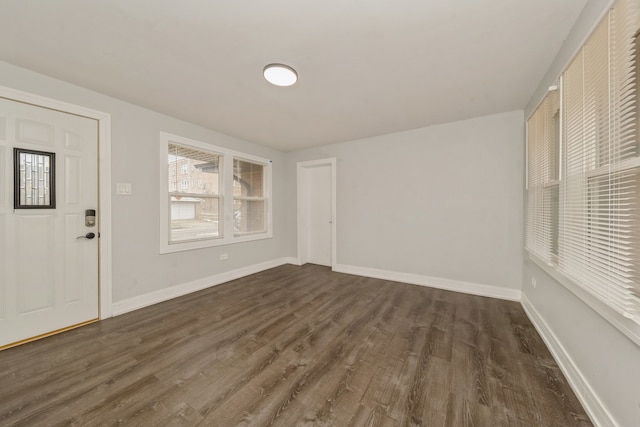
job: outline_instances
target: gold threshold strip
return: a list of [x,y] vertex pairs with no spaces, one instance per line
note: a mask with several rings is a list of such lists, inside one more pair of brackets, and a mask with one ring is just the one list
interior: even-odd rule
[[31,342],[36,340],[54,335],[74,329],[83,326],[93,323],[99,320],[99,318],[95,318],[90,320],[59,329],[22,340],[2,346],[0,346],[0,351],[17,346]]

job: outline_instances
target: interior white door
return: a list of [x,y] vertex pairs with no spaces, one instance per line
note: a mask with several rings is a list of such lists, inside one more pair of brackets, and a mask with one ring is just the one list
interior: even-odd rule
[[331,239],[332,221],[332,181],[332,174],[331,165],[322,165],[313,167],[305,168],[306,172],[307,194],[307,261],[311,263],[328,266],[331,266],[331,253],[332,243]]
[[[98,247],[98,124],[96,120],[6,99],[0,99],[0,347],[15,343],[99,318]],[[27,155],[16,161],[15,148],[55,154],[55,161],[50,165],[38,161],[46,158],[42,155]],[[21,196],[21,204],[36,204],[48,197],[55,200],[55,207],[44,208],[16,207],[14,197],[16,193]],[[88,208],[96,211],[96,226],[86,226],[84,213]],[[48,189],[49,176],[54,177],[54,184]],[[95,233],[95,238],[86,238],[87,233]],[[18,175],[13,174],[17,167]]]

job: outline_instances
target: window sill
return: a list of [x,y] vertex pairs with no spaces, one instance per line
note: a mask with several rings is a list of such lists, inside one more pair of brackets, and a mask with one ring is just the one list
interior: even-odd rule
[[272,238],[274,233],[270,232],[265,232],[263,233],[239,236],[235,236],[230,238],[219,238],[196,241],[191,241],[180,243],[173,243],[171,244],[161,243],[160,254],[166,254],[186,251],[227,245],[265,239]]
[[578,285],[570,279],[558,271],[553,264],[549,264],[532,253],[527,250],[529,260],[535,264],[570,291],[592,309],[616,328],[637,345],[640,346],[640,325],[633,320],[627,318],[601,301],[596,297]]

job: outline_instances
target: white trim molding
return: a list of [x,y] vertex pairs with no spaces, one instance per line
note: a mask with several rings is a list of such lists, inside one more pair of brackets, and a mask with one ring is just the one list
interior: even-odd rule
[[475,295],[513,301],[520,301],[521,295],[521,290],[488,285],[427,276],[415,274],[376,269],[349,265],[338,264],[333,266],[333,271],[350,274],[386,280],[388,280],[429,287]]
[[137,296],[113,303],[113,315],[116,316],[182,296],[218,285],[250,275],[286,264],[296,264],[298,259],[292,258],[280,258],[236,269],[200,279],[166,288],[142,295]]
[[98,124],[99,148],[99,225],[100,241],[99,296],[99,314],[101,320],[112,316],[112,243],[111,230],[112,226],[111,205],[111,114],[87,108],[73,104],[6,87],[0,85],[0,97],[26,103],[96,120]]
[[540,314],[529,301],[525,294],[522,294],[521,302],[523,309],[538,332],[575,393],[595,425],[605,427],[620,427],[605,406],[564,347]]

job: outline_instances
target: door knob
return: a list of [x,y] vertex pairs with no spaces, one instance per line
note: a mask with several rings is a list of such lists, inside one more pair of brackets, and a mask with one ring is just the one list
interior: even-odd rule
[[89,240],[94,238],[96,233],[90,232],[85,235],[79,236],[78,235],[77,239],[81,239],[84,238],[89,239]]

